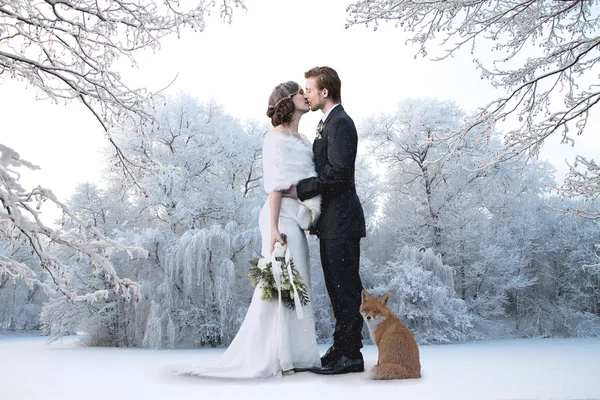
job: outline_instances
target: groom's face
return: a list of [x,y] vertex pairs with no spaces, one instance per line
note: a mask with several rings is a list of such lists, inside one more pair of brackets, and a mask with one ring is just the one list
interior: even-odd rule
[[325,101],[327,93],[326,89],[320,90],[319,89],[315,78],[307,78],[306,82],[305,95],[304,95],[307,100],[312,111],[321,110],[325,105]]

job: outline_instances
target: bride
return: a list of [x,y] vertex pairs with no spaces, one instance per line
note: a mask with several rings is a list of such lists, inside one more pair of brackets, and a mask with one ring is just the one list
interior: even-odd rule
[[[310,273],[308,248],[305,230],[315,223],[320,213],[320,196],[302,202],[282,196],[282,192],[304,178],[316,176],[311,143],[298,132],[299,119],[310,110],[303,91],[297,83],[289,81],[276,86],[270,96],[267,114],[274,128],[265,135],[263,146],[263,172],[264,188],[269,195],[260,213],[259,224],[262,240],[262,256],[270,256],[277,243],[283,244],[282,234],[287,235],[287,244],[295,266],[309,289],[310,298]],[[279,301],[265,301],[261,299],[262,289],[257,285],[245,318],[236,336],[224,354],[213,365],[202,365],[184,372],[184,374],[228,378],[257,378],[278,377],[302,370],[321,366],[320,356],[317,348],[314,315],[311,302],[299,309],[289,309]]]

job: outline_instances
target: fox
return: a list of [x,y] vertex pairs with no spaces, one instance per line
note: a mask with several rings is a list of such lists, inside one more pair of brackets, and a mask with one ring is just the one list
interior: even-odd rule
[[388,305],[390,295],[386,294],[380,297],[372,297],[364,288],[361,294],[362,300],[360,308],[360,312],[368,328],[371,337],[378,349],[378,361],[371,373],[371,379],[378,380],[401,379],[412,379],[421,377],[421,369],[419,351],[416,341],[412,333],[402,322],[399,317],[392,313]]

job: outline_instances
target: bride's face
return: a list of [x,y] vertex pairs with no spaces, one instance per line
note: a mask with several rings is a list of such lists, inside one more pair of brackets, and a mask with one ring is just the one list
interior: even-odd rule
[[309,105],[309,103],[305,97],[304,92],[304,91],[301,87],[298,92],[292,98],[293,101],[295,106],[295,109],[304,113],[308,112],[310,110]]

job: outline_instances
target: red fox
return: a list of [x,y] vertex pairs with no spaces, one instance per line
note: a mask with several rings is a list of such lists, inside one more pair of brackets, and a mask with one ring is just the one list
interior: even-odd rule
[[421,370],[418,347],[413,335],[397,316],[393,314],[388,306],[390,296],[387,294],[378,298],[372,296],[364,289],[362,295],[362,303],[360,307],[360,312],[363,317],[368,328],[372,339],[378,347],[378,362],[372,371],[371,378],[376,380],[393,379],[421,378]]

